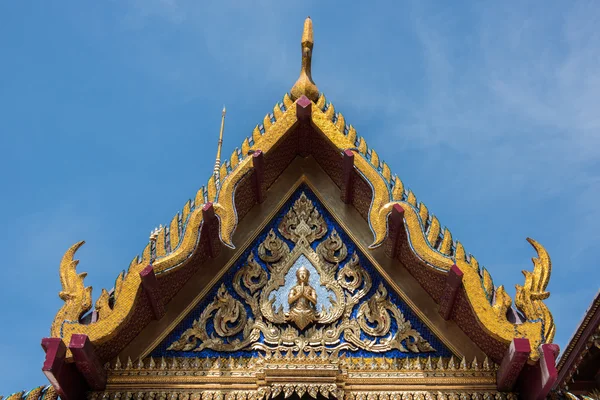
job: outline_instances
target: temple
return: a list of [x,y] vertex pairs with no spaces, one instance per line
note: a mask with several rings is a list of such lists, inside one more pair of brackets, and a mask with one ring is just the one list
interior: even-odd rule
[[[302,66],[299,79],[228,159],[221,161],[225,113],[223,109],[216,165],[207,182],[168,224],[153,231],[145,248],[116,279],[114,289],[102,291],[95,303],[74,258],[83,241],[68,249],[60,264],[61,298],[64,302],[42,344],[46,354],[42,369],[51,384],[8,397],[12,399],[146,399],[258,400],[297,398],[367,400],[434,399],[541,399],[551,396],[575,396],[560,381],[556,361],[560,349],[552,342],[556,328],[545,302],[551,269],[550,258],[542,245],[528,238],[536,255],[513,302],[502,286],[495,286],[490,273],[451,234],[354,129],[318,89],[312,77],[313,27],[310,18],[305,20],[301,43]],[[560,377],[598,381],[598,348],[590,349],[591,327],[600,317],[596,301],[594,315],[569,348]],[[595,378],[582,374],[581,363],[596,365]],[[577,357],[585,347],[588,362]]]

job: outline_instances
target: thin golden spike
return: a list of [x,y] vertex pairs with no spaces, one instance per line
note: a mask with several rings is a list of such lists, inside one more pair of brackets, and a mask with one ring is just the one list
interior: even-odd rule
[[221,154],[223,139],[224,123],[226,112],[225,105],[222,111],[222,118],[220,130],[219,137],[217,152],[214,168],[213,174],[215,177],[215,181],[218,186],[220,182],[219,176],[221,164]]
[[400,178],[396,176],[395,178],[395,182],[392,194],[393,198],[393,200],[398,201],[402,201],[404,194],[404,187],[403,183],[400,179]]
[[[252,133],[252,137],[254,144],[255,145],[261,141],[262,135],[259,129],[258,125],[257,124]],[[247,154],[242,154],[243,157],[247,156],[245,155]]]
[[317,101],[316,105],[319,110],[322,110],[324,107],[326,103],[326,98],[324,94],[321,94]]
[[419,215],[423,224],[425,224],[428,218],[428,210],[424,203],[421,202],[419,205]]
[[173,218],[170,225],[169,232],[170,237],[171,251],[174,251],[177,246],[179,243],[179,225],[178,221],[179,217],[179,214],[176,214]]
[[283,98],[283,103],[287,111],[293,104],[293,102],[287,93],[286,93]]
[[345,119],[342,114],[343,113],[338,113],[338,117],[336,122],[335,125],[338,130],[342,133],[344,133],[345,127]]
[[440,225],[439,221],[437,217],[433,216],[429,228],[427,237],[429,242],[431,246],[435,246],[436,243],[440,232]]
[[416,197],[412,191],[410,190],[409,189],[407,200],[408,203],[415,207],[417,206],[417,201]]
[[358,149],[361,154],[366,155],[367,151],[367,145],[365,140],[361,137],[359,142]]
[[350,142],[351,147],[353,147],[355,143],[356,139],[357,133],[355,129],[352,125],[350,125],[347,137],[349,142]]
[[237,166],[239,162],[238,149],[236,148],[232,153],[230,159],[230,163],[232,171]]
[[383,165],[382,174],[385,179],[389,182],[391,181],[391,171],[388,165],[384,161]]
[[371,163],[377,170],[379,167],[379,163],[380,163],[378,154],[377,153],[373,148],[371,151]]
[[273,114],[276,122],[277,121],[281,118],[281,117],[283,114],[283,112],[282,112],[279,104],[276,104],[273,109]]
[[265,134],[271,126],[272,124],[270,117],[270,114],[268,114],[264,117],[263,122],[263,123]]
[[450,232],[446,227],[443,235],[443,239],[440,247],[440,251],[444,254],[450,255],[451,254],[452,246],[452,236]]
[[329,103],[329,106],[325,112],[325,114],[328,120],[332,121],[335,114],[335,109],[332,103]]
[[[250,150],[250,147],[248,138],[245,138],[242,144],[242,156],[245,157],[248,155],[248,151]],[[256,142],[255,143],[256,145]]]

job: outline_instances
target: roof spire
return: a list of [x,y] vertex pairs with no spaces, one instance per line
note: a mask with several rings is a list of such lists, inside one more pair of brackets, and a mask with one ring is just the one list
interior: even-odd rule
[[219,138],[217,152],[215,164],[213,173],[215,181],[216,188],[219,189],[220,183],[221,152],[223,139],[224,124],[226,109],[224,105],[222,112],[222,117]]
[[312,79],[311,72],[312,51],[314,44],[312,20],[308,16],[304,23],[304,28],[301,41],[302,55],[302,64],[300,76],[292,88],[290,92],[292,100],[296,100],[304,95],[314,102],[318,101],[319,94],[319,90]]

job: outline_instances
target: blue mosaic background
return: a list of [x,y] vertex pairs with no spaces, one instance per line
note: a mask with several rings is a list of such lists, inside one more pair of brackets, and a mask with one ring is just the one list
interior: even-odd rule
[[[264,229],[257,238],[253,245],[246,249],[230,269],[195,308],[150,354],[154,357],[249,357],[258,355],[258,351],[252,351],[242,350],[234,352],[221,352],[205,349],[199,352],[189,351],[166,351],[168,347],[181,336],[184,331],[189,328],[202,312],[212,301],[216,295],[218,289],[224,282],[230,294],[244,304],[249,318],[253,318],[250,308],[237,294],[230,283],[233,279],[236,272],[245,265],[250,252],[254,252],[256,261],[268,272],[266,265],[258,256],[258,247],[265,239],[269,231],[273,229],[279,237],[289,245],[291,251],[294,247],[294,243],[282,237],[277,230],[278,225],[288,210],[303,192],[313,203],[327,223],[328,233],[321,239],[313,242],[311,246],[315,250],[319,243],[326,239],[334,228],[348,248],[348,257],[341,263],[340,268],[348,261],[354,252],[358,254],[362,267],[370,274],[373,283],[371,289],[367,295],[363,297],[362,302],[372,297],[382,281],[387,290],[389,298],[400,310],[416,331],[435,348],[437,352],[425,353],[425,354],[438,357],[448,357],[452,354],[441,342],[398,296],[354,243],[335,221],[329,213],[321,204],[317,198],[307,186],[301,185],[291,198],[287,201],[277,215]],[[342,351],[349,356],[362,357],[416,357],[424,353],[404,353],[397,350],[393,350],[382,353],[376,353],[360,350],[354,351]],[[214,332],[212,317],[207,325],[207,330],[209,335]],[[398,326],[393,318],[391,332],[395,332]],[[231,341],[237,338],[242,339],[242,331],[237,335],[227,339]],[[359,310],[356,305],[352,315],[354,317]],[[363,333],[369,340],[373,338]]]

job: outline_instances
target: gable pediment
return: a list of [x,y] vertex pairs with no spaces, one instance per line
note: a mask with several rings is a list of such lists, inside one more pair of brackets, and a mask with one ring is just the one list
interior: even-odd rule
[[453,354],[444,344],[400,297],[389,283],[389,279],[372,263],[307,185],[303,183],[283,204],[276,215],[211,288],[189,314],[185,316],[150,354],[154,357],[227,357],[233,355],[255,358],[260,352],[268,354],[279,352],[327,354],[369,357],[378,355],[397,358],[422,356],[449,357]]

